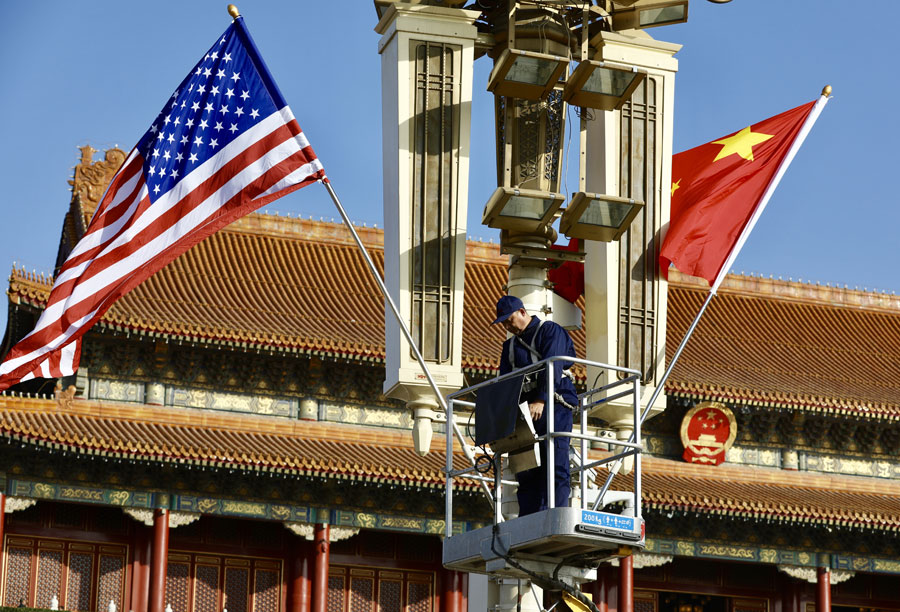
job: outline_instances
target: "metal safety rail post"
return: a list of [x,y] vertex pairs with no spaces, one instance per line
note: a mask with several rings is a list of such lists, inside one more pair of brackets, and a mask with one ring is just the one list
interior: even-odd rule
[[[641,512],[641,480],[640,373],[635,370],[566,356],[553,356],[531,365],[447,395],[447,423],[451,425],[471,464],[460,468],[454,464],[453,435],[447,430],[444,564],[450,567],[467,571],[517,574],[508,567],[520,565],[512,561],[518,546],[524,556],[534,563],[538,557],[545,562],[581,566],[572,576],[589,566],[588,558],[596,558],[598,551],[613,550],[622,545],[643,546],[644,533]],[[475,403],[461,398],[508,379],[546,370],[546,406],[547,432],[534,440],[545,447],[549,510],[505,522],[502,511],[502,485],[519,486],[515,480],[502,480],[500,455],[490,457],[494,470],[493,478],[478,471],[473,455],[454,420],[454,412],[460,408],[474,409]],[[614,373],[615,381],[579,395],[580,423],[579,433],[554,431],[555,395],[553,369],[558,362],[596,367]],[[622,459],[634,455],[634,481],[630,490],[611,495],[611,501],[626,501],[626,510],[621,514],[596,510],[597,504],[591,509],[588,495],[589,477],[593,468]],[[480,481],[493,508],[494,526],[454,534],[453,511],[454,483],[458,478]],[[631,397],[635,433],[633,440],[615,440],[587,434],[588,414],[600,404]],[[579,441],[580,451],[571,472],[582,486],[579,505],[571,508],[567,503],[555,508],[555,471],[551,459],[554,439],[564,437]],[[587,462],[589,442],[604,442],[616,450],[600,461]],[[601,494],[607,495],[608,487]]]
[[[634,456],[635,508],[639,508],[641,484],[641,450],[634,446],[640,446],[641,440],[641,426],[649,411],[641,413],[639,402],[640,393],[638,389],[634,394],[633,419],[634,427],[633,432],[628,441],[619,441],[605,440],[610,444],[615,444],[625,447],[623,451],[593,462],[585,464],[583,462],[586,456],[583,442],[581,451],[582,461],[581,470],[582,476],[595,467],[611,464],[609,472],[591,509],[596,510],[602,502],[624,460],[629,456]],[[597,400],[591,401],[592,396],[605,391],[611,385],[607,385],[587,392],[581,396],[582,414],[582,427],[586,426],[587,415],[592,408],[625,396],[630,392],[621,392],[611,396],[604,396]],[[581,481],[582,491],[586,482]]]

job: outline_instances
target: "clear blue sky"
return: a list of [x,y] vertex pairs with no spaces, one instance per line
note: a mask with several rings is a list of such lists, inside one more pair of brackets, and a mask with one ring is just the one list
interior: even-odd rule
[[[896,264],[900,197],[895,184],[900,118],[895,108],[900,92],[894,39],[900,15],[898,0],[869,0],[864,8],[838,1],[735,0],[725,5],[691,0],[689,23],[649,30],[657,39],[683,44],[676,83],[675,151],[691,148],[818,97],[825,83],[834,86],[834,96],[784,179],[733,270],[886,290],[900,290],[900,273]],[[45,0],[38,2],[3,2],[0,54],[7,72],[0,96],[0,117],[4,118],[0,163],[0,271],[9,272],[14,261],[39,271],[51,272],[69,196],[68,180],[84,143],[101,150],[117,144],[127,151],[137,142],[181,79],[229,23],[225,0],[160,0],[150,3],[98,0],[80,3]],[[275,78],[355,221],[381,223],[380,66],[375,12],[369,0],[319,2],[288,0],[237,3]],[[482,206],[495,185],[492,101],[485,89],[490,60],[476,62],[468,235],[497,240],[497,232],[479,225]],[[283,213],[337,217],[324,189],[315,184],[269,206]],[[0,308],[0,327],[5,328],[6,306]]]

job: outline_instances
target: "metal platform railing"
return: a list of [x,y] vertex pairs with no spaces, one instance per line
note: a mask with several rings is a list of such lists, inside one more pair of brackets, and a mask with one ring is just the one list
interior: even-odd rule
[[[554,356],[532,365],[455,392],[447,397],[447,423],[452,428],[470,463],[467,467],[457,467],[453,451],[453,438],[448,434],[446,451],[445,544],[444,565],[468,571],[489,572],[497,570],[496,558],[521,553],[531,559],[557,563],[562,559],[573,559],[599,549],[610,549],[621,545],[642,546],[644,537],[641,510],[641,450],[640,373],[634,370],[566,356]],[[454,414],[458,408],[474,409],[476,403],[462,399],[490,386],[518,376],[537,372],[546,369],[547,394],[546,411],[547,432],[535,439],[545,447],[548,510],[546,518],[534,515],[505,521],[502,510],[504,485],[517,488],[517,481],[502,479],[501,455],[490,456],[494,474],[490,478],[476,469],[476,459],[454,419]],[[614,381],[581,394],[578,398],[579,432],[554,432],[554,411],[559,409],[555,400],[553,368],[556,362],[596,367],[613,373]],[[454,482],[460,479],[478,480],[493,510],[493,526],[491,530],[489,550],[485,549],[485,535],[474,535],[466,541],[466,533],[453,535],[453,502]],[[588,417],[592,411],[607,403],[630,397],[634,434],[629,441],[612,439],[588,434]],[[558,437],[567,437],[577,449],[572,475],[577,477],[581,492],[578,507],[570,507],[567,499],[556,508],[552,445]],[[634,456],[632,487],[627,491],[609,491],[612,480],[622,461]],[[617,450],[600,460],[586,462],[590,442],[606,443]],[[588,494],[598,466],[612,467],[596,498]],[[608,513],[597,510],[612,502],[626,502],[624,513]],[[501,524],[505,522],[520,523],[522,529]],[[507,539],[498,545],[498,533]]]

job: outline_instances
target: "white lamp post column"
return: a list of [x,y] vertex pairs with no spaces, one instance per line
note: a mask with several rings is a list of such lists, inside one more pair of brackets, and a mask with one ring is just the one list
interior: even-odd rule
[[[462,386],[461,350],[464,266],[474,43],[477,33],[474,23],[480,12],[434,6],[394,3],[385,11],[375,30],[382,35],[378,50],[382,57],[383,196],[385,233],[385,283],[439,387],[445,394]],[[386,315],[386,366],[385,395],[404,400],[415,416],[414,440],[416,452],[426,454],[431,442],[432,420],[444,416],[435,411],[440,406],[390,311]]]
[[[639,67],[649,74],[621,109],[597,114],[597,118],[589,123],[587,137],[587,191],[616,195],[645,202],[644,207],[618,242],[587,241],[585,267],[586,334],[588,359],[637,369],[643,373],[644,395],[642,405],[646,404],[665,366],[666,308],[666,288],[658,267],[658,253],[662,238],[661,229],[668,223],[670,202],[674,85],[677,62],[673,56],[681,46],[654,40],[641,30],[629,30],[622,33],[602,32],[590,42],[595,59]],[[632,431],[632,407],[623,403],[610,402],[593,414],[607,421],[620,439],[627,439]],[[657,414],[665,408],[665,396],[660,395],[649,415]],[[598,373],[588,371],[588,384],[593,383]],[[600,382],[611,376],[608,372],[601,375]]]

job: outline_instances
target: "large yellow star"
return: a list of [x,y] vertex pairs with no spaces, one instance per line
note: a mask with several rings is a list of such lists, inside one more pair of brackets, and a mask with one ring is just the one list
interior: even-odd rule
[[675,191],[680,188],[680,180],[682,179],[678,179],[678,181],[674,182],[671,187],[671,196],[674,196]]
[[744,159],[749,161],[753,161],[753,152],[752,147],[761,143],[773,137],[773,135],[752,132],[750,127],[747,127],[732,136],[712,143],[723,145],[714,162],[733,154],[737,154]]

